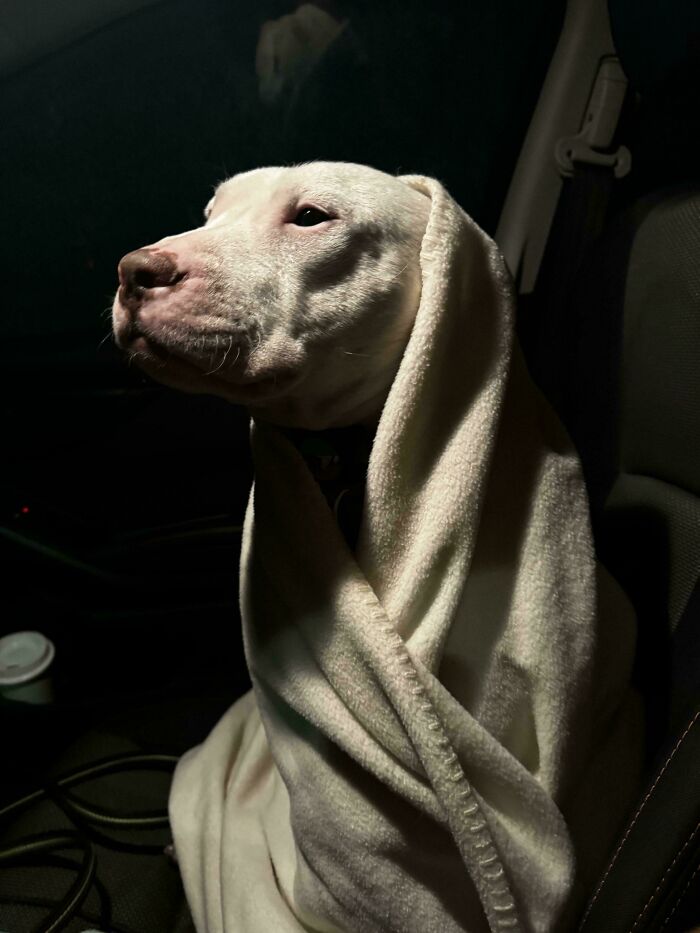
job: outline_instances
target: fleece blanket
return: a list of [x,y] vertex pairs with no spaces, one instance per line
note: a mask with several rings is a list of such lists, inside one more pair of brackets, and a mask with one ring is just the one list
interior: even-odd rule
[[251,426],[256,478],[246,514],[240,575],[245,650],[254,688],[230,709],[203,744],[179,761],[171,793],[171,823],[186,892],[199,933],[297,933],[310,930],[427,933],[568,930],[629,805],[637,777],[641,735],[638,706],[628,686],[635,624],[624,598],[596,567],[579,464],[558,424],[530,382],[513,342],[513,306],[508,276],[496,247],[435,180],[413,176],[403,179],[432,199],[421,251],[422,296],[413,329],[383,410],[371,451],[359,539],[352,553],[304,460],[282,432],[264,423]]

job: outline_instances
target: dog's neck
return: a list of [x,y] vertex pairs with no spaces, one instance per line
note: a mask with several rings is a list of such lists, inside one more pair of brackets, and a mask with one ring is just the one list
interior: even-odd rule
[[321,431],[287,428],[284,433],[302,456],[324,495],[350,548],[354,550],[360,526],[367,468],[375,432],[374,428],[362,424],[348,427],[328,429]]

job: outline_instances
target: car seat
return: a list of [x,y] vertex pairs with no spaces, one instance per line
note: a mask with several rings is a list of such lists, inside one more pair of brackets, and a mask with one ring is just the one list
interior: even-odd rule
[[698,583],[700,568],[700,155],[696,102],[700,93],[700,6],[680,0],[610,0],[609,11],[615,46],[633,92],[614,143],[624,143],[632,153],[632,170],[626,180],[613,183],[613,168],[577,163],[573,177],[565,183],[533,298],[523,311],[522,332],[533,374],[562,417],[580,452],[589,490],[596,543],[600,557],[633,600],[640,624],[635,678],[646,703],[649,757],[646,786],[582,918],[580,929],[586,933],[687,930],[700,923],[700,598]]

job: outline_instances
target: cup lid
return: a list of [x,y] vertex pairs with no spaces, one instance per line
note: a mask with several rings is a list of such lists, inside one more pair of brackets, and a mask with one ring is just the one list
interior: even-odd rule
[[0,687],[21,684],[34,679],[45,671],[51,663],[55,654],[55,648],[52,642],[40,632],[34,631],[19,631],[0,638]]

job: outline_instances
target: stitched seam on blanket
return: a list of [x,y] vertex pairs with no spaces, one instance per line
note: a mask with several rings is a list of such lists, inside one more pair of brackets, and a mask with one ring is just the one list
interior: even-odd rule
[[[457,819],[463,826],[456,826],[455,840],[465,862],[465,866],[474,883],[491,929],[517,931],[520,927],[516,906],[505,871],[486,817],[459,762],[458,757],[427,694],[403,640],[398,634],[376,599],[368,595],[365,605],[370,618],[386,637],[389,643],[396,673],[407,682],[408,695],[415,698],[410,702],[417,707],[418,719],[435,738],[429,744],[439,754],[446,780],[456,785],[453,796],[460,799],[457,813],[454,805],[435,783],[431,776],[434,771],[432,757],[421,752],[425,742],[417,731],[410,728],[411,717],[407,717],[404,726],[426,770],[440,803],[445,808],[448,821],[454,828]],[[471,856],[479,867],[475,871],[464,856],[465,849],[471,849]],[[465,838],[464,829],[469,833]]]

